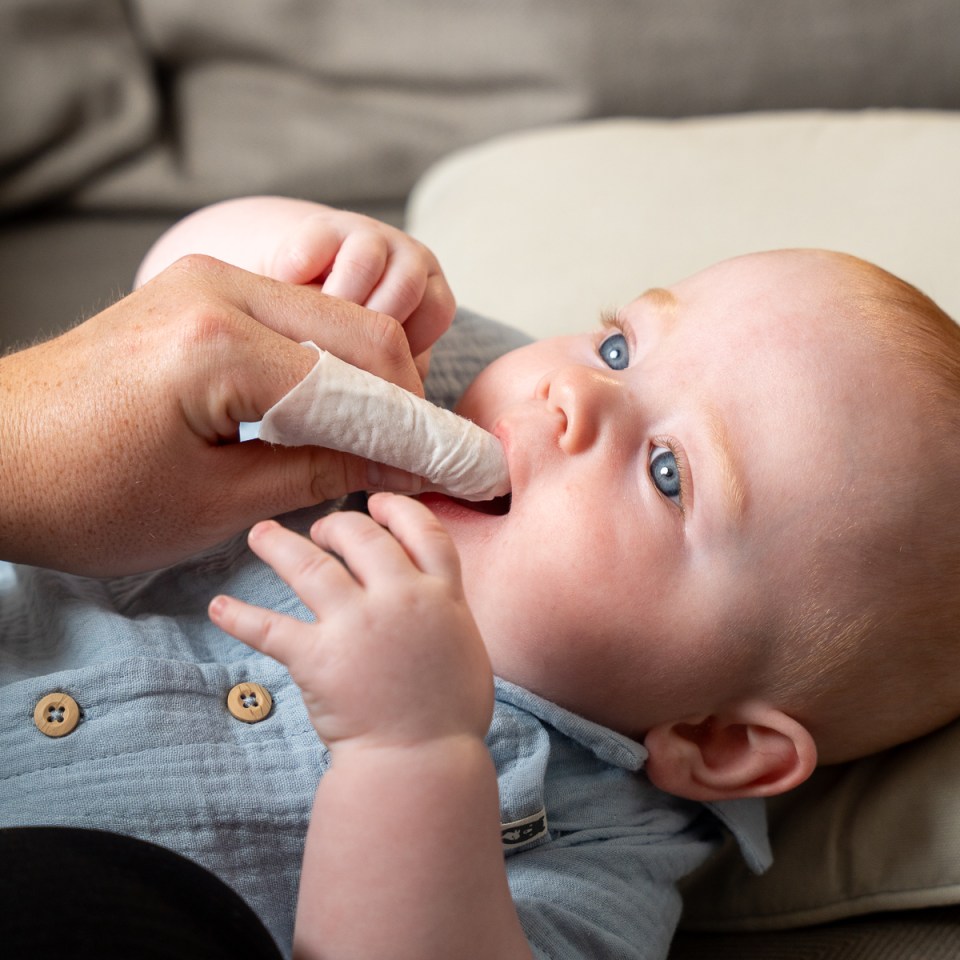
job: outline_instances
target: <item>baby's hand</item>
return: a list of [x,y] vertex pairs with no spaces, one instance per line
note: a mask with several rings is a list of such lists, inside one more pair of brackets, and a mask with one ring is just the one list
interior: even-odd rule
[[413,746],[461,734],[484,737],[492,715],[492,673],[486,650],[463,595],[457,550],[437,519],[418,501],[390,494],[375,494],[369,501],[370,516],[355,512],[338,512],[322,519],[311,529],[312,542],[269,521],[252,528],[250,547],[289,584],[317,618],[310,624],[220,595],[210,603],[210,616],[214,623],[238,639],[283,663],[299,687],[317,733],[332,749],[343,742],[375,746]]
[[283,235],[264,264],[264,272],[275,279],[298,284],[318,284],[326,294],[348,300],[386,314],[405,324],[415,357],[428,347],[449,324],[455,308],[455,301],[436,258],[428,248],[397,228],[363,215],[315,204],[303,205],[308,211]]
[[386,314],[403,323],[414,357],[424,353],[451,323],[456,303],[434,255],[424,246],[400,230],[368,217],[295,198],[256,196],[223,201],[195,211],[165,232],[146,255],[137,273],[136,286],[140,286],[185,254],[201,253],[284,282],[319,285],[324,292]]

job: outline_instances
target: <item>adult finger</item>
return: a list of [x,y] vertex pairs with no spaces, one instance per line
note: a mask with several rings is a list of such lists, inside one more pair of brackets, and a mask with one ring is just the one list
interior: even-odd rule
[[[152,289],[166,289],[180,280],[191,288],[194,299],[202,290],[213,309],[214,322],[221,328],[224,303],[230,303],[242,315],[256,321],[258,325],[280,335],[297,343],[311,340],[350,363],[372,372],[422,396],[422,387],[406,337],[400,324],[391,317],[324,294],[311,286],[287,284],[254,274],[201,255],[191,255],[182,259],[141,289],[141,294],[148,295]],[[205,334],[214,350],[218,347],[216,331],[205,330]],[[253,330],[250,337],[257,339],[259,331]],[[268,346],[262,341],[259,348]]]
[[223,526],[225,530],[239,530],[265,518],[338,498],[355,490],[388,489],[413,493],[425,488],[422,480],[403,471],[371,462],[350,454],[314,447],[276,447],[254,440],[243,443],[221,445],[208,450],[207,469],[217,482],[196,486],[192,511],[200,522],[198,528]]

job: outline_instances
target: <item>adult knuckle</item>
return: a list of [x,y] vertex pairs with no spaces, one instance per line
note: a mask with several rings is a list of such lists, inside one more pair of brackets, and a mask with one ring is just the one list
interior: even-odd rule
[[221,347],[226,343],[237,342],[245,337],[245,329],[242,312],[232,306],[227,297],[217,290],[201,287],[189,291],[189,295],[179,300],[176,307],[175,317],[181,346],[189,352],[210,347]]
[[308,485],[313,503],[320,503],[340,497],[352,491],[349,475],[343,455],[321,448],[311,448],[307,462],[308,476]]
[[225,266],[223,262],[209,255],[198,253],[189,253],[180,257],[169,266],[168,270],[174,273],[183,275],[193,280],[199,280],[220,275],[223,271]]
[[409,357],[409,350],[403,328],[398,320],[382,312],[371,312],[369,322],[368,335],[373,346],[377,353],[391,364],[399,364],[405,362]]
[[238,324],[235,318],[231,316],[219,305],[212,301],[200,300],[187,306],[181,313],[179,319],[179,347],[187,359],[194,358],[199,354],[212,349],[220,349],[238,338]]

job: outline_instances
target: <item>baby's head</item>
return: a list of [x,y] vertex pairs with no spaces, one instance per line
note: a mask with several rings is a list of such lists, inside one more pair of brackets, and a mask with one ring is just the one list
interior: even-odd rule
[[460,548],[467,594],[498,673],[598,722],[645,740],[650,778],[670,792],[701,799],[774,794],[799,783],[815,765],[861,755],[925,733],[960,714],[960,670],[953,669],[960,595],[960,329],[919,292],[861,260],[819,251],[782,251],[728,260],[666,290],[649,290],[594,334],[545,340],[509,354],[484,371],[464,397],[460,410],[504,440],[514,490],[508,514],[489,514],[442,499],[434,505]]
[[[850,405],[865,414],[865,427],[877,431],[876,445],[887,445],[870,477],[852,471],[837,496],[852,493],[853,503],[838,515],[842,525],[821,531],[803,581],[803,591],[782,637],[783,655],[771,675],[770,696],[783,703],[816,738],[822,763],[840,761],[871,753],[927,733],[960,715],[960,493],[960,328],[928,298],[908,284],[864,261],[832,254],[843,283],[835,295],[840,323],[862,328],[866,390],[850,395]],[[875,512],[868,511],[872,487]]]

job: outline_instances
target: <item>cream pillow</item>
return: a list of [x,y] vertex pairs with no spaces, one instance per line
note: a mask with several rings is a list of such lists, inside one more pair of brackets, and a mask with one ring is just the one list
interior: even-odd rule
[[[960,221],[960,114],[898,111],[762,114],[673,121],[621,119],[548,129],[504,137],[442,160],[420,181],[409,206],[409,229],[435,250],[461,303],[538,336],[590,328],[599,309],[624,303],[649,286],[670,283],[728,255],[779,247],[818,246],[854,252],[899,274],[933,296],[954,317],[960,316],[956,228]],[[808,784],[770,804],[775,865],[763,878],[752,877],[733,850],[713,861],[687,885],[685,925],[703,929],[768,929],[820,922],[872,911],[960,903],[960,722],[918,742],[852,764],[820,770]]]
[[960,270],[956,268],[960,194],[955,183],[960,169],[960,112],[889,111],[746,114],[689,120],[614,119],[508,135],[451,155],[427,172],[414,191],[408,208],[408,228],[437,253],[460,304],[538,336],[588,329],[601,309],[625,303],[650,286],[668,284],[726,257],[756,250],[808,246],[842,250],[873,261],[920,287],[956,318],[960,313]]
[[697,930],[758,930],[796,927],[884,910],[919,908],[960,903],[960,723],[954,723],[937,733],[885,753],[837,767],[822,768],[802,787],[770,802],[771,840],[775,861],[770,871],[759,878],[749,872],[731,845],[686,883],[684,926]]

